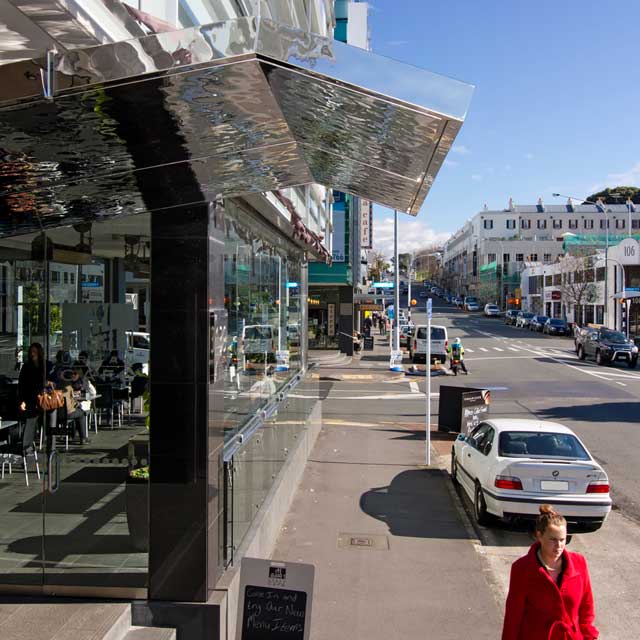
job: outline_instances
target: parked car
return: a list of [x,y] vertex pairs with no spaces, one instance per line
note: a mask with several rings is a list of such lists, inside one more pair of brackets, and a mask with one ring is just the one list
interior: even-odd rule
[[529,312],[525,312],[521,311],[517,314],[515,325],[516,327],[527,328],[531,320],[535,314]]
[[505,321],[504,319],[505,324],[510,325],[515,325],[516,323],[517,316],[519,312],[518,310],[510,309],[512,310],[507,310],[505,313]]
[[484,315],[487,317],[499,317],[500,315],[500,311],[499,307],[495,304],[490,303],[485,305],[484,310]]
[[400,348],[404,347],[409,348],[409,343],[412,337],[414,328],[414,324],[402,324],[399,326],[400,340]]
[[480,305],[476,297],[468,296],[464,300],[464,309],[469,312],[475,312],[480,310]]
[[508,520],[533,519],[538,515],[540,503],[548,503],[558,507],[567,520],[569,530],[595,531],[601,527],[610,512],[612,504],[607,474],[571,429],[558,423],[524,419],[497,419],[482,422],[467,435],[460,434],[453,445],[451,453],[451,476],[454,483],[458,483],[473,502],[475,520],[482,525],[490,524],[492,517]]
[[463,300],[460,296],[456,296],[453,301],[453,304],[457,307],[461,308],[463,305]]
[[571,331],[566,321],[562,319],[554,318],[549,318],[545,324],[543,328],[543,333],[551,335],[571,335]]
[[531,331],[542,332],[543,328],[549,317],[540,315],[534,315],[531,319],[529,323],[529,328]]
[[[437,325],[431,325],[431,362],[438,361],[444,363],[447,359],[448,335],[446,327]],[[426,347],[427,329],[426,325],[417,325],[409,345],[409,353],[412,363],[426,362]]]
[[125,363],[129,368],[134,364],[139,363],[143,365],[143,372],[148,375],[149,371],[150,335],[148,332],[140,332],[126,331],[127,347],[124,356]]
[[598,365],[605,365],[620,361],[625,361],[630,369],[636,368],[638,360],[638,347],[621,332],[602,327],[582,330],[576,338],[576,352],[581,361],[588,357],[594,357]]

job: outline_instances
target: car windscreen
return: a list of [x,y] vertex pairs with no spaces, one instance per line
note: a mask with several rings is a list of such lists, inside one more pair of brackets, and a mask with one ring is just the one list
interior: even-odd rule
[[490,310],[498,310],[498,307],[495,305],[487,305],[487,309]]
[[469,303],[477,304],[477,299],[472,297],[467,297],[466,302]]
[[564,320],[560,319],[550,319],[549,323],[554,326],[566,326],[566,322]]
[[525,312],[526,313],[522,313],[522,317],[526,319],[529,319],[533,317],[534,315],[533,313]]
[[615,331],[602,331],[602,340],[615,343],[625,343],[626,339],[623,333]]
[[149,339],[145,336],[135,335],[134,333],[132,340],[132,344],[134,348],[145,349],[150,349],[150,344]]
[[505,431],[499,434],[499,455],[509,457],[526,457],[559,458],[583,460],[591,460],[590,456],[576,437],[572,434],[516,431]]
[[[439,340],[441,341],[446,339],[445,334],[445,329],[438,327],[431,327],[431,340]],[[417,334],[417,338],[425,340],[427,335],[425,327],[419,327]]]
[[548,319],[548,317],[542,316],[537,316],[537,322],[540,323],[545,323]]
[[245,327],[245,339],[271,339],[272,335],[272,328],[269,326],[255,326],[251,327]]

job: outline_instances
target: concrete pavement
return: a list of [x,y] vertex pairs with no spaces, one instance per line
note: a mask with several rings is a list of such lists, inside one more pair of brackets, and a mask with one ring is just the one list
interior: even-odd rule
[[[328,390],[323,406],[323,427],[272,558],[279,560],[310,562],[316,567],[311,636],[312,640],[414,638],[458,639],[472,634],[475,639],[498,637],[501,629],[501,611],[485,575],[483,559],[474,550],[475,535],[460,511],[447,472],[436,465],[425,467],[424,423],[417,417],[402,411],[402,399],[394,399],[397,415],[389,414],[385,395],[398,396],[398,387],[410,385],[402,374],[383,373],[381,363],[388,362],[388,346],[376,335],[376,349],[353,361],[350,371],[320,369]],[[451,435],[434,434],[434,459],[451,448]]]

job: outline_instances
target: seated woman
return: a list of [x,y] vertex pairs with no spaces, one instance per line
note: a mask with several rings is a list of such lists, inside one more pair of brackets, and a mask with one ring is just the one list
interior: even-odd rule
[[83,444],[89,441],[87,437],[87,420],[86,416],[88,408],[82,406],[90,398],[95,396],[95,390],[87,379],[83,377],[82,366],[77,366],[72,369],[71,381],[65,384],[62,390],[65,401],[68,422],[73,420],[80,444]]

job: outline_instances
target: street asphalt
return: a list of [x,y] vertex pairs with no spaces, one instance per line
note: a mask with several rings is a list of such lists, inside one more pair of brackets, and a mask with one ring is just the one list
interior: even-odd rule
[[[465,313],[435,297],[433,323],[446,325],[451,338],[462,337],[469,376],[432,376],[432,465],[425,469],[425,378],[388,372],[388,349],[377,336],[375,353],[365,353],[344,367],[320,370],[323,404],[323,428],[273,557],[316,563],[318,588],[314,597],[312,640],[348,636],[353,638],[426,637],[498,638],[511,563],[525,553],[532,540],[526,528],[495,523],[487,528],[474,525],[468,500],[453,489],[447,473],[451,438],[436,431],[441,383],[492,389],[491,417],[529,417],[562,422],[574,430],[610,475],[614,509],[600,532],[574,535],[569,547],[584,554],[589,562],[596,601],[597,622],[603,638],[624,640],[640,636],[640,612],[636,606],[640,585],[640,512],[637,464],[640,435],[637,424],[640,373],[621,365],[602,367],[576,359],[571,338],[547,336],[503,325],[503,320]],[[360,550],[345,552],[335,538],[344,533],[385,536],[390,549],[384,553]],[[422,324],[426,316],[413,310],[413,321]]]

